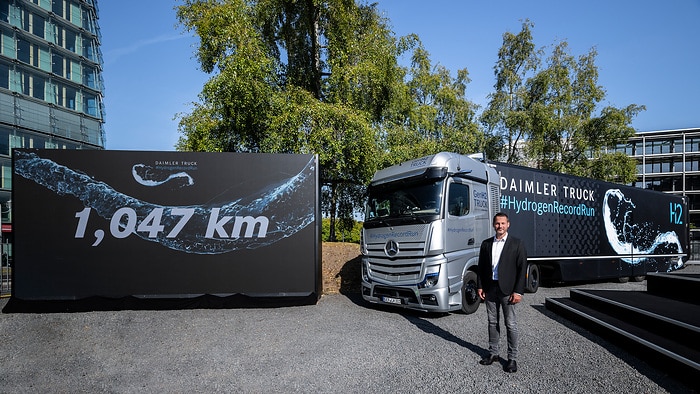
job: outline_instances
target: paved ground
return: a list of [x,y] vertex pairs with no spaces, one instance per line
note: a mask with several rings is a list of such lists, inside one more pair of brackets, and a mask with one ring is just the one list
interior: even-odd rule
[[[569,287],[541,288],[536,294],[528,294],[519,310],[521,326],[521,345],[520,370],[515,374],[505,374],[500,365],[482,366],[477,362],[486,352],[486,318],[483,306],[473,315],[453,314],[434,316],[368,306],[356,295],[337,294],[323,297],[316,305],[281,308],[198,310],[136,311],[39,314],[0,314],[0,392],[241,392],[262,393],[277,392],[348,393],[371,392],[563,392],[676,393],[689,392],[689,388],[618,347],[555,315],[543,307],[546,297],[568,297]],[[645,291],[647,282],[625,284],[611,283],[588,284],[574,287]],[[700,265],[691,265],[686,272],[700,272]]]

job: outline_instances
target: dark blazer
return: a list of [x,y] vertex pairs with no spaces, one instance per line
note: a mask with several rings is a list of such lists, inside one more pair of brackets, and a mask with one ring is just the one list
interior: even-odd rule
[[[498,270],[498,283],[500,288],[504,294],[509,295],[515,292],[520,294],[524,293],[526,275],[527,259],[527,254],[523,243],[520,239],[508,234],[500,259]],[[477,274],[478,280],[478,288],[486,290],[490,288],[492,281],[492,277],[491,254],[494,241],[494,237],[490,237],[482,242],[480,249]]]

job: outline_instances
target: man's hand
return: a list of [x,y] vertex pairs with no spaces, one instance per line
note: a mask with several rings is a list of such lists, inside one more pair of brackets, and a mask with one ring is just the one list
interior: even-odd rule
[[522,298],[522,296],[521,295],[517,293],[512,293],[507,301],[511,304],[516,304],[520,302]]
[[485,291],[484,293],[483,289],[479,289],[477,290],[478,296],[479,296],[481,300],[485,300],[485,295],[486,297]]

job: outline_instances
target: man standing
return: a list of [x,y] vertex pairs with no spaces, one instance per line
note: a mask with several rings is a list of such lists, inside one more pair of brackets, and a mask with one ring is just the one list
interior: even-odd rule
[[479,362],[483,365],[490,365],[494,362],[499,360],[499,345],[500,327],[499,312],[502,308],[507,333],[508,361],[504,368],[505,372],[517,372],[516,360],[517,356],[518,334],[515,305],[521,301],[524,292],[527,257],[525,248],[521,240],[508,234],[508,230],[510,223],[507,214],[501,212],[494,215],[493,224],[496,235],[483,241],[480,250],[478,266],[478,295],[485,302],[488,319],[489,355]]

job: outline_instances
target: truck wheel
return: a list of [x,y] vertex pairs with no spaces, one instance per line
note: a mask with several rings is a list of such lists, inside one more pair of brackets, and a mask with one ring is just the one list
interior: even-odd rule
[[535,264],[528,264],[527,269],[525,290],[529,293],[536,293],[539,287],[540,281],[540,276],[539,267]]
[[630,277],[621,277],[617,278],[618,283],[628,283],[630,279]]
[[477,288],[477,274],[471,271],[468,271],[463,278],[463,282],[461,290],[462,296],[462,305],[461,310],[466,314],[470,314],[475,312],[479,307],[481,300],[478,295]]
[[641,276],[636,276],[632,277],[632,280],[635,282],[641,282],[645,280],[647,278],[643,275]]

